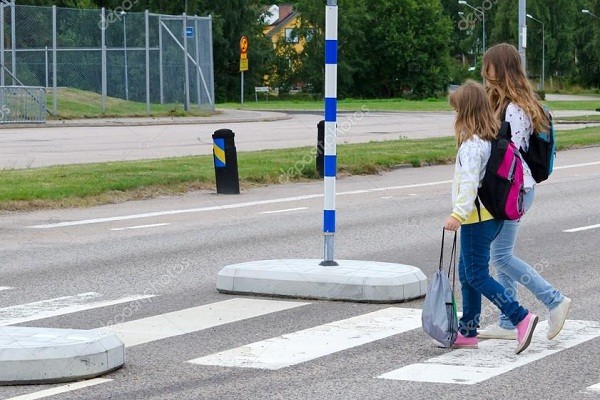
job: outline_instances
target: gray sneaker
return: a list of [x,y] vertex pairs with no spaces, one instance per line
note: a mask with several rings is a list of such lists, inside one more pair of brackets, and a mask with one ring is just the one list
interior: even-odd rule
[[563,301],[559,305],[553,309],[549,311],[548,323],[548,327],[547,338],[550,340],[557,336],[563,327],[565,321],[572,302],[571,298],[565,297]]
[[478,338],[483,339],[492,339],[513,340],[517,340],[517,333],[516,329],[507,329],[503,328],[496,324],[488,326],[483,329],[478,331]]

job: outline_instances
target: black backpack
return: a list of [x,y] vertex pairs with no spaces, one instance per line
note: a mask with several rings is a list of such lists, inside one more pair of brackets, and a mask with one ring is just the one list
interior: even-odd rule
[[[555,134],[555,129],[553,119],[548,109],[544,107],[544,111],[549,121],[549,126],[547,131],[538,132],[534,131],[530,137],[528,150],[519,149],[522,156],[527,164],[536,183],[539,183],[547,179],[553,171],[554,160],[556,151]],[[505,119],[506,110],[505,108],[503,120]]]

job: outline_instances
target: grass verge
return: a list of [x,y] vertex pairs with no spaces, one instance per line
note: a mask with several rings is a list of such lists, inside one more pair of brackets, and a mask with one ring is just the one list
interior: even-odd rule
[[[339,100],[337,104],[339,111],[348,111],[352,112],[361,110],[380,111],[442,111],[453,111],[446,99],[432,99],[417,101],[398,99],[349,99]],[[225,103],[217,104],[219,108],[250,110],[294,111],[322,111],[324,106],[322,100],[277,100],[273,101],[258,101],[260,102],[249,101],[241,105],[238,103]]]
[[579,122],[583,123],[594,122],[600,122],[600,113],[596,115],[575,116],[573,117],[564,117],[556,119],[560,122],[560,121],[569,122]]
[[[212,155],[141,161],[70,165],[20,170],[5,170],[0,173],[0,210],[11,211],[71,207],[82,207],[185,193],[192,190],[215,190],[214,171]],[[421,166],[433,164],[445,164],[453,162],[456,153],[454,137],[412,140],[406,139],[393,141],[338,145],[338,175],[374,174],[403,165]],[[238,153],[240,181],[242,188],[261,185],[317,179],[315,168],[315,147]],[[559,132],[558,150],[600,145],[600,127]]]
[[[147,115],[146,103],[130,101],[111,97],[107,97],[106,102],[106,112],[102,113],[102,99],[101,95],[94,92],[86,91],[70,88],[58,88],[57,103],[58,115],[48,115],[49,119],[103,118],[110,117],[171,117],[194,116],[208,116],[212,114],[210,111],[197,108],[192,108],[187,112],[183,111],[183,104],[151,104],[151,114]],[[51,111],[53,107],[52,91],[48,91],[46,106]]]
[[[338,110],[352,112],[361,110],[378,111],[393,111],[398,112],[402,111],[413,112],[429,112],[452,111],[446,99],[432,99],[417,101],[398,99],[373,100],[345,99],[338,102]],[[250,101],[241,105],[238,103],[223,103],[218,105],[219,108],[247,110],[295,111],[323,111],[323,101],[299,100],[276,100],[274,101],[262,101],[256,102]],[[544,102],[552,111],[567,110],[580,110],[593,112],[600,107],[600,100],[598,101],[548,101]]]
[[[50,119],[96,118],[105,117],[148,117],[146,110],[146,104],[142,102],[127,101],[122,99],[107,97],[106,102],[106,112],[102,113],[102,97],[98,93],[70,88],[58,88],[58,116],[49,116]],[[433,98],[419,101],[401,99],[346,99],[338,101],[338,107],[340,111],[352,112],[361,110],[380,111],[392,111],[435,112],[452,110],[445,98]],[[262,99],[257,102],[250,99],[242,105],[238,103],[222,103],[217,105],[218,108],[250,110],[299,111],[323,111],[323,101],[302,99],[292,100],[283,100],[273,99],[266,101]],[[211,112],[201,109],[193,108],[188,112],[183,111],[181,104],[151,104],[151,116],[157,117],[164,116],[174,117],[189,116],[209,116]],[[600,107],[600,100],[596,101],[552,101],[544,102],[553,110],[585,110],[594,111]],[[48,109],[52,109],[53,105],[52,91],[48,91],[47,104]]]

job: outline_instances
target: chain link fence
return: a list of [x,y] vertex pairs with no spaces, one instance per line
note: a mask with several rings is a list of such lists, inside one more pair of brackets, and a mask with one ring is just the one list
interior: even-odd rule
[[128,12],[125,6],[133,7],[134,1],[125,1],[120,11],[100,9],[74,9],[50,7],[22,6],[4,1],[0,6],[0,45],[0,86],[36,86],[47,88],[47,109],[50,114],[65,115],[75,109],[80,113],[117,115],[130,108],[132,114],[141,113],[150,114],[159,110],[199,108],[205,110],[214,110],[214,86],[212,44],[212,18],[208,17],[158,15],[147,12]]

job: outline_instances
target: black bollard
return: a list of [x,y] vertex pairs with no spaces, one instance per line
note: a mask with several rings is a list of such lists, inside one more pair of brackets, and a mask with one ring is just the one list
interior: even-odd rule
[[212,134],[213,142],[213,151],[217,193],[224,194],[240,194],[237,156],[234,139],[235,135],[233,131],[229,129],[219,129]]
[[320,178],[324,178],[324,138],[325,134],[324,130],[324,123],[325,125],[324,119],[317,123],[318,133],[318,140],[316,156],[316,168]]

